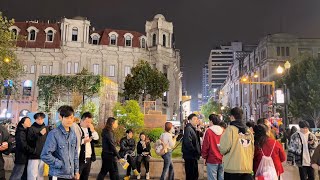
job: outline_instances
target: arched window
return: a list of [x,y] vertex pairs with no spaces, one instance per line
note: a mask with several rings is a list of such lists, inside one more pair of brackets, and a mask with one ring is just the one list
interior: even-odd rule
[[153,34],[152,42],[152,46],[156,46],[156,38],[157,40],[156,34]]
[[166,35],[163,35],[163,46],[166,47]]
[[128,34],[125,38],[125,45],[127,46],[131,46],[132,42],[130,41],[132,41],[130,36]]
[[23,96],[31,96],[32,86],[33,82],[30,80],[26,80],[25,82],[24,80],[23,87]]
[[54,31],[50,30],[47,32],[47,36],[46,41],[51,42],[53,41],[53,32]]
[[11,34],[12,32],[11,36],[12,34],[12,39],[17,39],[17,32],[18,34],[17,29],[12,29]]
[[145,43],[145,39],[143,37],[141,40],[141,47],[144,48],[146,47]]
[[29,36],[29,40],[31,41],[35,41],[36,37],[36,31],[32,29],[31,31],[30,29]]
[[116,45],[116,35],[112,34],[110,38],[110,44],[112,45]]
[[78,28],[74,27],[72,30],[72,41],[77,41],[78,39]]
[[97,45],[99,44],[99,37],[96,35],[95,34],[92,38],[92,44]]

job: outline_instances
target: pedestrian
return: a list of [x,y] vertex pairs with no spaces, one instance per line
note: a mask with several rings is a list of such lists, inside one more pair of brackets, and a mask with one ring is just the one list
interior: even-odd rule
[[265,125],[268,129],[267,135],[272,138],[275,139],[276,139],[276,136],[272,130],[272,126],[270,121],[266,118],[259,118],[257,121],[257,125],[262,124],[260,125]]
[[129,180],[130,178],[131,172],[131,168],[133,171],[135,176],[139,176],[140,175],[137,169],[136,170],[136,165],[134,160],[135,154],[135,148],[136,144],[134,139],[133,138],[133,131],[132,129],[128,129],[127,131],[126,129],[126,136],[121,139],[120,142],[120,148],[119,153],[120,157],[126,159],[129,164],[128,169],[127,167],[126,175],[124,179],[125,180]]
[[288,154],[287,159],[288,163],[293,165],[294,163],[299,167],[299,171],[300,179],[303,180],[314,180],[314,171],[312,167],[311,166],[311,158],[318,144],[317,139],[317,138],[314,134],[309,131],[309,122],[303,120],[299,122],[300,131],[295,132],[291,137],[291,138],[288,150]]
[[5,175],[4,165],[5,162],[3,158],[2,154],[9,154],[10,144],[9,140],[10,136],[8,130],[2,125],[0,125],[0,180],[6,180]]
[[117,120],[113,117],[109,117],[104,128],[101,136],[102,138],[102,152],[101,156],[102,162],[102,166],[97,178],[97,180],[103,180],[109,171],[110,180],[119,180],[119,174],[117,162],[119,161],[122,162],[124,161],[120,156],[116,148],[116,143],[114,135],[114,129],[115,131],[118,127],[118,120]]
[[227,128],[227,124],[223,121],[220,121],[220,123],[218,125],[225,130]]
[[182,148],[183,158],[185,162],[185,166],[186,178],[188,180],[197,180],[199,176],[198,167],[198,161],[201,155],[200,137],[196,130],[196,129],[199,124],[199,120],[196,114],[190,114],[188,117],[189,123],[186,125],[182,142]]
[[80,123],[78,124],[81,129],[82,139],[80,148],[79,165],[80,180],[88,180],[91,168],[91,163],[95,161],[96,157],[94,145],[98,143],[99,137],[98,133],[96,132],[92,123],[93,119],[93,115],[89,112],[86,112],[82,114]]
[[151,152],[151,147],[149,139],[146,137],[145,133],[141,132],[139,136],[139,141],[137,144],[137,169],[139,173],[139,177],[138,175],[137,179],[140,179],[141,169],[141,163],[143,162],[144,165],[146,170],[146,179],[150,179],[149,169],[150,165],[149,167]]
[[313,156],[312,154],[311,163],[312,168],[316,171],[318,171],[318,175],[320,176],[320,145],[318,145],[318,146],[315,150]]
[[33,149],[34,149],[34,152],[29,155],[29,157],[27,169],[27,174],[28,180],[42,180],[44,179],[43,174],[44,167],[44,163],[41,159],[40,156],[43,149],[43,147],[45,143],[49,129],[44,123],[45,114],[40,112],[41,113],[36,113],[34,116],[35,121],[29,129],[27,135],[27,141],[29,146]]
[[254,136],[254,140],[255,148],[254,155],[253,168],[255,173],[255,175],[260,164],[261,160],[263,156],[271,157],[272,158],[275,169],[275,171],[277,174],[278,179],[280,179],[281,175],[284,171],[282,164],[286,159],[286,155],[282,146],[283,145],[276,140],[275,140],[269,137],[268,138],[267,132],[268,130],[266,126],[262,125],[256,125],[254,128],[255,135]]
[[231,120],[230,124],[226,129],[222,135],[220,141],[220,151],[223,156],[224,170],[224,180],[249,180],[253,179],[252,175],[253,169],[254,145],[254,138],[252,132],[245,125],[242,120],[243,116],[243,113],[241,109],[237,107],[230,110],[230,120]]
[[248,121],[246,124],[246,125],[253,134],[254,134],[254,130],[253,129],[255,125],[255,122],[253,121]]
[[176,143],[176,138],[178,137],[174,135],[175,130],[171,122],[166,122],[165,125],[165,132],[161,134],[160,139],[166,146],[167,150],[167,151],[163,156],[162,154],[162,158],[164,161],[163,170],[161,175],[160,180],[165,180],[168,174],[168,180],[174,180],[174,171],[172,159],[172,151]]
[[14,167],[11,174],[10,179],[11,180],[24,180],[28,178],[26,176],[27,170],[28,155],[34,152],[34,149],[30,147],[27,143],[27,131],[31,126],[31,121],[29,117],[23,117],[18,123],[15,135],[16,146],[15,155]]
[[79,169],[79,164],[78,153],[76,148],[77,140],[75,132],[73,128],[71,128],[74,121],[74,109],[70,106],[66,106],[60,110],[60,115],[62,119],[61,124],[56,128],[49,132],[49,133],[41,154],[41,158],[45,163],[49,165],[49,180],[70,180],[74,179],[78,180],[80,178]]
[[212,113],[209,117],[210,122],[210,126],[208,130],[206,132],[204,138],[203,144],[201,149],[201,153],[202,157],[205,161],[205,163],[207,167],[208,180],[223,180],[224,178],[224,174],[222,160],[222,156],[219,150],[221,136],[224,130],[219,126],[220,120],[218,116]]

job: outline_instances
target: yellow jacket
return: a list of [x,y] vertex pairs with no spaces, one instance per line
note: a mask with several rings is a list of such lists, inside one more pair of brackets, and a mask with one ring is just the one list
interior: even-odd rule
[[220,141],[220,151],[223,156],[224,171],[228,173],[252,173],[253,168],[254,146],[254,137],[248,128],[245,134],[241,133],[239,133],[239,129],[235,126],[231,125],[227,127],[225,131],[222,135]]

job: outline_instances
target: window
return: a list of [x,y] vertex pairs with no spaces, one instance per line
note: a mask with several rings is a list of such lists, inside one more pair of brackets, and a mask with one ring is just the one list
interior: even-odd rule
[[[261,53],[261,58],[262,60],[266,58],[266,50],[264,48]],[[258,62],[258,58],[256,61]]]
[[27,69],[28,67],[29,66],[25,65],[23,67],[24,72],[27,73]]
[[115,75],[115,65],[110,65],[109,68],[109,75],[110,77],[114,77]]
[[163,46],[166,47],[166,35],[163,35]]
[[25,82],[24,80],[23,87],[23,96],[31,96],[32,85],[32,81],[30,80],[26,80]]
[[68,62],[67,65],[67,74],[71,74],[71,67],[72,63],[70,62]]
[[153,34],[152,42],[152,46],[156,46],[156,34]]
[[112,34],[114,35],[111,35],[110,40],[110,44],[112,45],[116,45],[116,35]]
[[281,56],[285,56],[285,47],[281,47]]
[[72,30],[72,41],[77,41],[78,39],[78,30],[75,26]]
[[49,68],[49,74],[52,74],[52,65],[50,65]]
[[98,75],[99,73],[99,64],[94,64],[93,67],[93,73],[94,75]]
[[145,43],[145,39],[143,37],[141,40],[141,47],[144,48],[146,47]]
[[167,76],[168,70],[168,66],[167,65],[163,65],[163,73],[166,78]]
[[47,33],[47,37],[46,41],[51,42],[53,41],[53,31],[51,30],[50,29]]
[[129,74],[131,74],[131,67],[129,66],[125,66],[125,77]]
[[11,36],[13,40],[14,38],[16,41],[17,37],[17,32],[18,34],[17,29],[12,29],[11,34],[12,32]]
[[131,46],[131,38],[128,34],[125,39],[125,45],[127,46]]
[[46,65],[42,66],[42,74],[46,74],[46,66],[44,66]]
[[78,72],[79,67],[79,63],[77,62],[75,63],[74,64],[74,73],[77,74]]
[[98,45],[99,41],[99,37],[95,35],[95,36],[92,37],[92,44],[97,45]]
[[286,47],[286,56],[290,56],[290,51],[289,47]]
[[36,31],[35,30],[31,30],[29,33],[29,41],[35,41],[36,37]]
[[33,74],[35,73],[35,65],[31,65],[30,73]]
[[277,56],[281,56],[280,47],[277,47]]

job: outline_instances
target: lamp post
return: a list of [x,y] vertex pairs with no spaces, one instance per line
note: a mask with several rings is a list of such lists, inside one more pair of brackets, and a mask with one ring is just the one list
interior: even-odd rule
[[[289,123],[288,118],[288,92],[286,83],[283,83],[284,99],[284,124],[286,128],[287,128],[289,124],[287,123]],[[283,73],[287,74],[288,70],[290,69],[291,65],[289,61],[285,61],[287,62],[284,65],[284,69],[280,64],[277,69],[277,73],[282,75]]]

